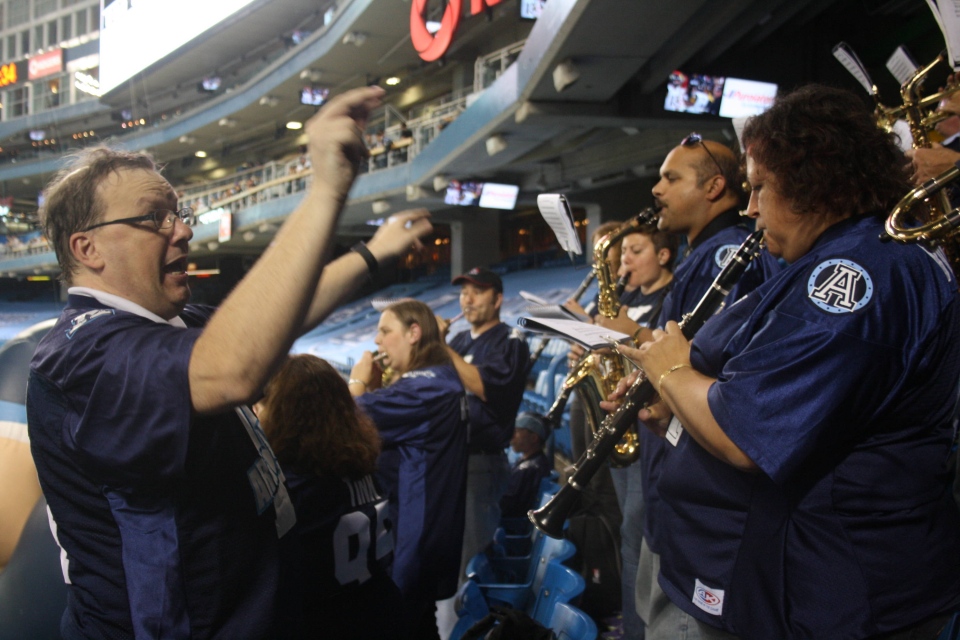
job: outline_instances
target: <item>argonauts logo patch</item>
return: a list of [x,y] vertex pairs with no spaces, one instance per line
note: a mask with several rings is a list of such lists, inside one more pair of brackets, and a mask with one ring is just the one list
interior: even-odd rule
[[843,259],[832,259],[821,263],[812,272],[808,280],[808,297],[816,306],[825,311],[836,314],[853,312],[862,308],[872,299],[874,287],[871,277],[863,267],[854,262]]
[[735,254],[739,248],[739,245],[731,244],[723,245],[718,248],[715,254],[715,262],[718,267],[722,269],[730,260]]

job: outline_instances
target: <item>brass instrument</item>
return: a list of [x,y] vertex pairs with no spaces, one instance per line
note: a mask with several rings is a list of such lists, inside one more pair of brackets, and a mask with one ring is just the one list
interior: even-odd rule
[[[579,502],[582,491],[601,467],[606,458],[613,455],[624,434],[631,430],[635,430],[639,411],[650,404],[657,396],[657,392],[642,371],[627,391],[622,404],[602,422],[594,438],[574,467],[574,472],[568,481],[543,508],[528,511],[528,518],[541,531],[554,538],[563,538],[563,524]],[[760,252],[763,230],[751,234],[727,263],[692,312],[684,316],[680,325],[684,335],[689,339],[720,309],[729,292],[739,280],[751,261]]]
[[[585,418],[593,433],[597,433],[605,414],[598,404],[615,390],[618,383],[625,375],[624,359],[617,353],[586,353],[568,374],[555,401],[545,416],[546,423],[554,428],[558,425],[571,392],[576,392],[584,408]],[[615,279],[607,259],[610,250],[625,236],[635,232],[642,226],[656,223],[658,218],[656,210],[651,207],[642,211],[596,245],[594,252],[593,270],[598,282],[598,312],[605,317],[613,319],[620,313],[620,294],[627,280],[619,281]],[[639,436],[634,428],[617,445],[610,458],[611,466],[624,468],[639,458]]]
[[[907,194],[890,213],[885,224],[886,232],[890,238],[902,243],[917,242],[942,246],[956,274],[960,275],[960,242],[953,232],[958,226],[958,210],[953,210],[943,187],[958,176],[958,171],[952,168]],[[878,100],[877,114],[879,126],[888,130],[897,119],[904,118],[910,127],[914,148],[930,147],[928,132],[938,121],[950,115],[934,111],[941,100],[960,89],[960,84],[955,84],[929,96],[922,96],[921,92],[924,79],[937,64],[947,59],[945,53],[941,53],[934,61],[919,69],[901,88],[902,106],[895,108],[882,107]]]

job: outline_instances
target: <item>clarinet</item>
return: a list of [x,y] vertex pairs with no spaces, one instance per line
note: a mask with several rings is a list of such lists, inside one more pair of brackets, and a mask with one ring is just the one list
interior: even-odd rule
[[[642,371],[627,391],[621,405],[607,417],[584,453],[574,466],[574,472],[568,481],[550,501],[540,509],[528,511],[528,518],[542,532],[554,538],[563,538],[563,524],[579,501],[582,490],[599,470],[624,435],[636,422],[639,411],[648,406],[658,393]],[[762,240],[762,230],[757,230],[747,238],[724,267],[691,313],[684,315],[680,327],[685,337],[690,340],[707,320],[721,308],[727,295],[743,274],[753,258],[758,255]]]

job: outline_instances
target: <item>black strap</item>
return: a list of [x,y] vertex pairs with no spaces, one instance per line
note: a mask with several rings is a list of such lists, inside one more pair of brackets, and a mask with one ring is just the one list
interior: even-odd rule
[[367,265],[368,271],[368,275],[371,280],[375,279],[378,274],[379,266],[377,259],[373,255],[365,244],[362,241],[355,244],[350,250],[361,256]]

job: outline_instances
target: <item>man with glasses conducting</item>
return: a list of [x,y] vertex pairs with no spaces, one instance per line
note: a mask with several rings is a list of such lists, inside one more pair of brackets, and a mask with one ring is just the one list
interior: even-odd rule
[[[745,200],[740,165],[733,151],[721,144],[692,133],[667,155],[660,169],[660,179],[652,190],[659,216],[659,230],[686,235],[687,248],[674,272],[674,285],[664,302],[659,321],[661,327],[671,320],[679,322],[685,314],[692,312],[725,263],[752,230],[752,223],[739,215]],[[637,572],[636,591],[637,614],[646,622],[646,640],[682,639],[698,638],[695,620],[671,603],[660,588],[657,579],[659,571],[658,538],[670,533],[658,530],[657,512],[659,505],[657,482],[664,457],[669,455],[681,426],[661,403],[641,412],[640,416],[651,429],[640,429],[642,451],[640,461],[644,502],[643,535]],[[764,251],[751,265],[728,297],[728,306],[779,270],[777,261]]]
[[312,328],[383,261],[398,256],[432,229],[425,211],[400,214],[380,228],[372,240],[333,262],[327,260],[344,200],[366,151],[361,136],[369,113],[381,103],[382,89],[364,87],[332,99],[307,125],[314,181],[269,248],[217,310],[189,304],[188,270],[191,211],[179,208],[176,193],[148,156],[100,147],[81,152],[48,185],[42,216],[46,235],[54,246],[69,296],[64,312],[39,346],[31,364],[27,402],[30,443],[47,503],[70,596],[60,625],[63,638],[124,637],[258,638],[284,636],[278,621],[279,540],[296,521],[277,462],[247,404],[255,400],[297,336]]

